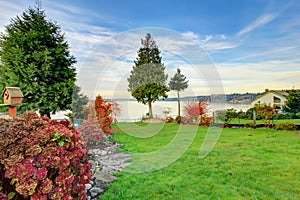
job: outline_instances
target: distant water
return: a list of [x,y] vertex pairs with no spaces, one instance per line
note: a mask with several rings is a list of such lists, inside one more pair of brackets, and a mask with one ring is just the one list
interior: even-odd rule
[[[145,117],[148,110],[148,105],[145,105],[136,101],[117,101],[121,107],[122,110],[121,114],[117,117],[118,122],[126,122],[139,121],[141,120],[144,115]],[[169,116],[176,117],[178,112],[177,109],[177,101],[158,101],[152,104],[153,112],[154,117],[162,118],[166,118],[163,112],[165,109],[170,108],[171,112],[170,112]],[[247,111],[250,107],[251,109],[251,104],[232,104],[228,103],[224,104],[218,103],[213,103],[208,106],[209,110],[208,114],[212,114],[212,112],[218,110],[222,110],[230,108],[234,108],[238,111],[242,110],[243,111]],[[183,115],[183,110],[185,103],[186,102],[181,102],[181,115]]]

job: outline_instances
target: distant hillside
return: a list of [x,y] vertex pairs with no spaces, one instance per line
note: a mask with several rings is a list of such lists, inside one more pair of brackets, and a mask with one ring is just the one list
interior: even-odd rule
[[[226,99],[226,102],[230,103],[239,104],[249,104],[258,96],[264,94],[262,93],[246,93],[242,94],[236,93],[232,93],[234,94],[227,94],[225,95]],[[219,102],[223,101],[224,97],[224,95],[218,94],[214,95],[207,96],[209,95],[203,96],[198,96],[192,97],[194,96],[184,97],[180,99],[183,101],[195,99],[204,101],[209,102],[210,102],[212,98],[214,102],[221,101]],[[177,101],[177,98],[168,98],[164,101]]]
[[226,97],[226,101],[230,103],[245,104],[249,104],[258,96],[262,95],[264,93],[246,93],[242,94],[235,93],[231,94],[227,94]]

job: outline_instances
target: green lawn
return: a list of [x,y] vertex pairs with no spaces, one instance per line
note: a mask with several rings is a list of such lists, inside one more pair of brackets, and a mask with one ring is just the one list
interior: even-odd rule
[[[300,140],[299,133],[295,131],[278,131],[267,129],[259,129],[255,130],[243,129],[223,129],[222,133],[214,149],[203,159],[199,159],[199,151],[208,128],[202,127],[197,130],[196,137],[192,140],[192,144],[182,156],[174,162],[163,168],[158,170],[145,173],[136,173],[122,172],[116,175],[119,179],[113,183],[100,199],[177,199],[284,199],[300,199]],[[153,152],[161,149],[174,139],[180,125],[172,124],[167,124],[163,126],[160,124],[153,124],[144,132],[148,138],[137,138],[123,132],[118,132],[114,137],[115,140],[126,145],[121,150],[133,153],[142,153]],[[134,122],[120,125],[125,132],[133,132],[142,133],[144,129],[140,129]],[[192,133],[196,127],[189,126],[181,127],[181,132],[188,136],[193,137]],[[148,130],[160,130],[158,134],[152,136],[148,134]],[[118,126],[114,125],[113,128],[118,130]],[[183,146],[187,140],[189,139],[184,139]],[[145,127],[146,124],[139,124]]]

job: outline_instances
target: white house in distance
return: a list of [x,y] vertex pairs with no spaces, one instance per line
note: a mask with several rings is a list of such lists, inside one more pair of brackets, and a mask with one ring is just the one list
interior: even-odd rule
[[289,92],[289,90],[270,90],[266,89],[264,94],[256,98],[256,99],[251,102],[252,107],[257,106],[255,105],[260,105],[264,104],[269,105],[273,107],[273,106],[277,109],[282,109],[285,104],[286,100],[287,101],[286,97],[288,96]]

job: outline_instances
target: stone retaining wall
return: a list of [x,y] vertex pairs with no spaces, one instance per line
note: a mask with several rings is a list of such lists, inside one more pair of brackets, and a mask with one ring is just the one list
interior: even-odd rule
[[118,144],[114,144],[101,149],[90,149],[88,152],[88,157],[92,165],[91,174],[92,172],[92,178],[90,182],[86,184],[87,200],[91,200],[98,199],[104,192],[108,188],[109,184],[117,179],[113,174],[117,173],[123,170],[127,166],[131,163],[126,161],[131,158],[131,155],[122,152],[118,152],[118,150],[122,145]]

